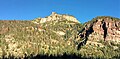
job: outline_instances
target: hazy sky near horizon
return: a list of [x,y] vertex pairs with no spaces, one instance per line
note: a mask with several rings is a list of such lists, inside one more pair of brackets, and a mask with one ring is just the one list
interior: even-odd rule
[[75,16],[79,21],[83,23],[88,21],[97,16],[111,16],[115,17],[120,18],[120,0],[0,0],[0,19],[5,20],[32,20],[38,17],[45,17],[50,15],[52,11],[53,12],[56,12],[60,14],[69,14]]

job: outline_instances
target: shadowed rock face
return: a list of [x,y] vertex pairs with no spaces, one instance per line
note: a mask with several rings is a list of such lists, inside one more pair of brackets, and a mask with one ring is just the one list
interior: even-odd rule
[[109,17],[98,17],[89,22],[85,24],[84,29],[81,33],[81,34],[85,35],[84,37],[85,37],[87,36],[85,34],[89,32],[92,32],[87,30],[92,30],[94,31],[90,34],[87,34],[89,40],[90,38],[90,40],[94,39],[99,40],[97,39],[108,40],[119,42],[120,42],[120,20],[115,18]]

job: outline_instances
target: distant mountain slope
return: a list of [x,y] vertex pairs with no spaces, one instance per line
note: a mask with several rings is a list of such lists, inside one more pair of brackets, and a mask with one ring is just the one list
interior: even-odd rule
[[51,15],[44,18],[37,18],[33,20],[29,21],[8,20],[0,20],[0,58],[12,58],[10,57],[17,58],[32,58],[40,55],[41,56],[46,56],[50,57],[51,56],[56,57],[64,56],[70,55],[68,56],[74,57],[71,55],[74,55],[83,58],[119,58],[120,56],[120,45],[119,41],[120,37],[119,33],[120,29],[120,19],[112,17],[106,16],[97,17],[90,21],[85,23],[86,24],[81,24],[75,17],[68,15],[64,15],[56,14],[54,11]]
[[[77,34],[80,29],[82,25],[80,23],[72,21],[70,21],[66,19],[65,20],[59,19],[53,21],[53,18],[52,20],[42,23],[37,22],[37,20],[29,21],[19,21],[15,20],[11,21],[4,20],[0,20],[0,57],[1,57],[5,56],[3,57],[7,58],[11,56],[19,57],[24,58],[26,56],[30,56],[32,54],[34,56],[39,55],[37,54],[45,55],[46,55],[46,54],[55,56],[58,55],[63,55],[65,53],[69,54],[74,53],[76,53],[77,52],[76,47],[76,42],[78,42],[80,38],[77,38]],[[60,17],[62,17],[61,15]]]

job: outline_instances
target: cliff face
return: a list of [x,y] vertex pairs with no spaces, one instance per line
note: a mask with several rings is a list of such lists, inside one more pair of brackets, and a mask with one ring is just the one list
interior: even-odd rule
[[44,18],[38,18],[34,19],[37,20],[37,23],[43,23],[51,21],[63,21],[64,20],[71,21],[79,23],[79,22],[75,17],[68,15],[61,15],[54,12],[53,11],[51,15]]
[[[82,40],[78,45],[78,50],[80,50],[80,52],[90,57],[96,55],[98,56],[96,57],[101,56],[104,58],[112,58],[116,57],[114,58],[119,58],[120,54],[120,19],[108,16],[99,16],[101,17],[97,17],[90,21],[85,23],[79,32],[79,35]],[[116,55],[118,54],[118,56],[114,56]]]
[[96,41],[102,40],[107,41],[108,40],[113,41],[120,42],[120,19],[109,17],[98,17],[96,18],[91,21],[90,21],[84,25],[84,26],[81,33],[80,32],[80,36],[87,37],[89,38],[87,39],[94,40],[98,40]]

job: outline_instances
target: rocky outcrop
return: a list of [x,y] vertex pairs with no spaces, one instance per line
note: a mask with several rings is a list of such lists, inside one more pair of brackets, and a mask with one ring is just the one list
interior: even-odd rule
[[95,18],[91,21],[90,21],[84,25],[84,26],[79,35],[83,38],[84,36],[84,38],[88,38],[90,40],[94,40],[99,41],[100,40],[109,41],[107,40],[113,41],[120,42],[120,19],[106,16],[101,16],[103,17],[97,17]]
[[34,23],[44,23],[49,21],[53,21],[58,20],[56,21],[66,20],[75,22],[79,23],[79,22],[75,17],[68,15],[61,15],[54,12],[51,12],[53,13],[49,16],[44,18],[37,18],[34,20],[38,21]]
[[2,28],[0,28],[0,34],[3,34],[8,32],[9,31],[9,27],[2,26]]

